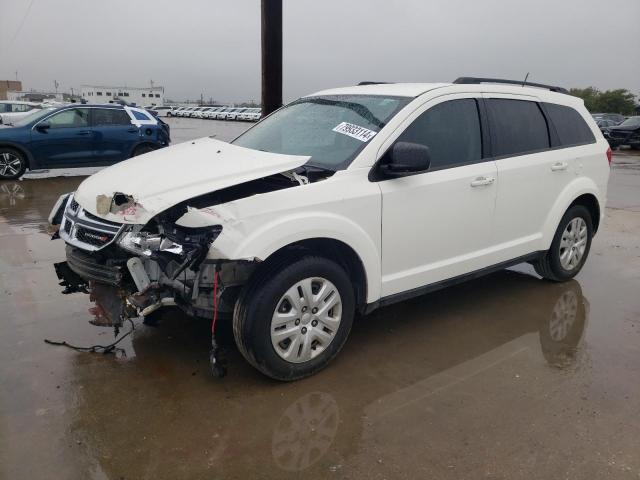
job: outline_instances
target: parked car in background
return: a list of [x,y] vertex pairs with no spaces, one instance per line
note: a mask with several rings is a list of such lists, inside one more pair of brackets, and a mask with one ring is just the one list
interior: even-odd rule
[[627,146],[637,150],[640,149],[640,116],[634,116],[628,118],[620,124],[615,126],[609,127],[608,140],[612,147]]
[[203,113],[203,118],[209,119],[213,119],[215,118],[215,114],[224,108],[225,107],[212,107],[208,109]]
[[234,109],[234,107],[225,107],[215,113],[215,117],[213,117],[217,120],[226,120],[226,115]]
[[143,109],[113,104],[103,105],[89,105],[85,104],[43,109],[39,110],[9,126],[0,127],[0,179],[14,179],[20,177],[27,169],[79,167],[108,165],[167,146],[170,142],[170,131],[169,126]]
[[183,117],[188,117],[190,114],[196,107],[186,107],[182,109],[181,109],[176,112],[176,116]]
[[[55,268],[65,286],[97,281],[122,288],[140,316],[174,304],[191,315],[210,320],[220,312],[232,314],[233,332],[240,352],[256,369],[277,380],[294,380],[314,374],[326,366],[344,346],[356,315],[523,262],[531,262],[540,276],[560,283],[576,276],[584,265],[604,214],[611,150],[581,100],[556,87],[531,88],[518,81],[462,78],[451,84],[372,84],[323,91],[302,98],[278,110],[229,143],[207,137],[153,153],[135,162],[126,162],[90,176],[75,191],[58,199],[50,215],[66,245],[67,262]],[[96,232],[83,220],[87,214],[110,229],[95,242],[74,235],[77,228]]]
[[167,112],[166,116],[168,117],[177,116],[177,112],[178,112],[182,110],[187,107],[179,106],[174,106]]
[[233,110],[227,112],[226,115],[225,120],[237,120],[238,115],[239,115],[247,109],[239,106],[238,108],[231,109]]
[[614,113],[595,113],[591,115],[596,121],[599,120],[608,120],[614,122],[616,125],[622,123],[626,118],[626,117],[620,114]]
[[259,121],[262,115],[261,108],[248,108],[236,118],[243,121]]
[[167,114],[172,111],[173,107],[171,106],[152,106],[148,107],[145,107],[145,109],[150,110],[152,110],[156,112],[156,116],[161,117],[165,117],[170,115]]
[[15,101],[0,101],[0,124],[10,124],[27,116],[34,112],[43,108],[41,104],[31,102]]

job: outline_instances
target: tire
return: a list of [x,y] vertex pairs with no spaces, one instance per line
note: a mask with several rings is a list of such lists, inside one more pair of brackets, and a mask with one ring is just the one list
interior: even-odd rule
[[155,150],[153,146],[146,144],[145,145],[141,145],[135,148],[133,152],[132,157],[134,157],[148,153]]
[[[585,262],[589,253],[593,235],[593,222],[589,210],[581,205],[574,205],[568,209],[559,223],[550,248],[543,257],[533,264],[536,271],[539,275],[546,279],[559,282],[569,280],[579,273]],[[572,228],[576,225],[580,225],[579,232],[573,232]],[[575,247],[574,254],[567,253],[568,249]],[[582,227],[586,228],[585,236],[581,237]],[[576,252],[582,252],[577,260]],[[569,257],[569,264],[565,261]],[[565,255],[565,260],[560,257]],[[575,238],[576,234],[581,238]]]
[[[332,260],[310,254],[303,256],[286,255],[261,267],[244,287],[236,303],[233,319],[234,336],[240,352],[250,364],[267,376],[280,381],[292,381],[313,375],[325,367],[338,353],[344,344],[351,329],[355,312],[355,297],[351,281],[346,271]],[[303,295],[284,295],[293,292],[299,292],[297,285],[305,285],[312,294],[307,297],[321,297],[318,302],[310,301]],[[339,301],[323,315],[315,310],[322,312],[324,302],[329,305]],[[325,288],[324,294],[318,294]],[[283,324],[277,327],[277,321]]]
[[27,161],[25,155],[17,150],[5,147],[0,147],[0,180],[11,180],[16,179],[23,175],[27,167]]

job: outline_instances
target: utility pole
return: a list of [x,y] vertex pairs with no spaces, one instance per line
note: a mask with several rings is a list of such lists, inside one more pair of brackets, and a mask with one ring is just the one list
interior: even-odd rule
[[282,37],[282,0],[261,0],[262,19],[261,24],[262,50],[262,111],[263,115],[267,115],[282,106],[282,82],[283,78],[282,53],[283,48]]

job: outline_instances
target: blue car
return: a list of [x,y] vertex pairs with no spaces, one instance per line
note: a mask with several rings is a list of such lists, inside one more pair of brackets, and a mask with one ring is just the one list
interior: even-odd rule
[[169,126],[143,109],[124,105],[91,105],[81,104],[40,110],[12,124],[0,125],[0,179],[14,179],[20,177],[27,169],[60,168],[94,166],[106,166],[166,146],[170,143],[170,133]]

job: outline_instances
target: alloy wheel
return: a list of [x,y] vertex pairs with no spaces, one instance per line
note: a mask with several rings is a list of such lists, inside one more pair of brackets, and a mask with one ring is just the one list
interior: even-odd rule
[[22,168],[22,162],[21,158],[14,154],[9,152],[2,152],[0,155],[0,177],[10,177],[14,176],[18,174]]
[[562,235],[559,251],[559,257],[561,265],[566,271],[571,271],[578,267],[584,255],[587,246],[588,232],[586,223],[582,217],[576,217],[568,223]]

